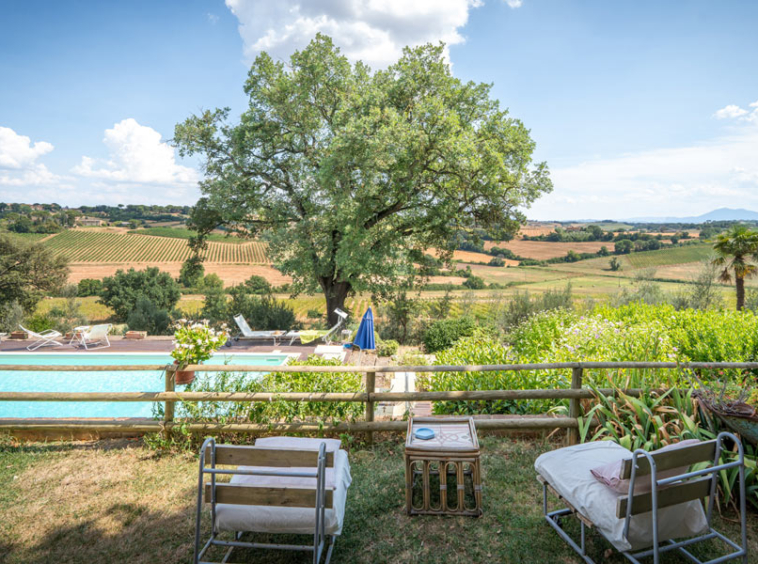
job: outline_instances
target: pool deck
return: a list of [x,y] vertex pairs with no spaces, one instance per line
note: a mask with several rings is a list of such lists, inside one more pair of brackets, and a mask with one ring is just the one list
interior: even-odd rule
[[[36,353],[79,353],[83,355],[94,353],[169,353],[173,348],[172,337],[151,337],[139,340],[127,339],[120,336],[110,336],[111,347],[105,348],[97,348],[86,350],[80,347],[66,345],[62,346],[43,347],[31,352]],[[221,352],[252,353],[279,353],[291,355],[299,355],[299,360],[304,360],[316,351],[316,345],[294,345],[280,344],[276,345],[263,343],[233,342],[231,347],[224,347]],[[0,343],[0,353],[23,353],[30,352],[25,348],[34,341],[27,340],[3,339]],[[349,351],[346,360],[351,356]]]

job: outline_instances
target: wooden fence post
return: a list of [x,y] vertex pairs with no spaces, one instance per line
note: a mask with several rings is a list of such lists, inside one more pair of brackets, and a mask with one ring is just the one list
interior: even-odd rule
[[[583,368],[580,366],[572,368],[571,390],[582,388],[583,374]],[[578,398],[571,398],[569,401],[569,417],[575,419],[579,417],[581,405],[580,404],[581,400]],[[578,427],[571,427],[568,432],[568,445],[574,445],[579,443],[579,431]]]
[[[372,401],[372,397],[375,392],[375,382],[376,372],[366,372],[366,390],[367,396],[365,416],[365,420],[368,422],[374,421],[374,402]],[[369,431],[367,434],[367,441],[369,444],[373,444],[373,432]]]
[[[168,367],[165,371],[165,392],[175,392],[175,371]],[[164,425],[173,423],[175,403],[174,401],[165,401],[164,408],[164,418],[163,416]],[[170,427],[166,426],[164,428],[164,438],[168,439],[171,435]]]

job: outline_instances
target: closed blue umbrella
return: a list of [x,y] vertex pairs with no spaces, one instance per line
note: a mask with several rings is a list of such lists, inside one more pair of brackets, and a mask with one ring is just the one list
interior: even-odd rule
[[363,350],[375,350],[374,325],[373,313],[371,307],[369,307],[363,316],[354,340],[353,344]]

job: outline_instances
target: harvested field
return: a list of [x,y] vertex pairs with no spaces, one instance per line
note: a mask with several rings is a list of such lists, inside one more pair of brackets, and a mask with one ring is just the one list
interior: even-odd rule
[[559,225],[555,223],[546,223],[544,224],[528,224],[522,227],[519,231],[519,235],[535,236],[546,235],[554,231]]
[[578,253],[597,253],[604,245],[610,252],[616,248],[613,242],[604,242],[600,241],[586,242],[564,242],[532,241],[515,240],[508,242],[501,242],[485,241],[485,250],[494,247],[506,248],[523,257],[538,260],[544,260],[566,256],[570,249]]
[[[75,283],[86,278],[92,278],[101,279],[107,276],[112,276],[118,270],[126,270],[130,268],[140,270],[150,267],[157,267],[175,277],[179,275],[182,264],[181,262],[131,262],[127,263],[70,263],[69,283]],[[291,278],[282,274],[272,267],[263,265],[212,263],[204,263],[206,274],[215,273],[223,280],[226,286],[240,284],[253,275],[262,276],[272,284],[277,285],[291,282]]]

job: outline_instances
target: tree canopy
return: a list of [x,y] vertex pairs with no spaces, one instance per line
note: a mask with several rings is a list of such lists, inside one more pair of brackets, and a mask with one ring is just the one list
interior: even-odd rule
[[137,308],[138,303],[142,302],[141,310],[149,309],[145,304],[149,301],[153,309],[171,312],[181,296],[179,285],[168,273],[162,272],[156,267],[149,267],[139,271],[132,268],[126,271],[118,270],[114,276],[103,278],[100,294],[100,300],[113,309],[117,318],[121,321],[126,321]]
[[29,244],[17,241],[5,236],[0,236],[0,305],[9,304],[15,301],[19,303],[27,313],[32,312],[40,299],[44,296],[58,289],[64,285],[67,279],[68,273],[67,261],[62,256],[56,256],[48,249],[38,244]]
[[229,108],[205,111],[176,126],[174,141],[182,156],[203,154],[205,176],[200,185],[203,195],[193,210],[191,222],[202,236],[221,224],[236,232],[265,239],[276,267],[293,278],[292,292],[321,290],[325,294],[329,317],[352,291],[367,291],[384,294],[414,274],[414,261],[430,246],[452,252],[458,230],[481,229],[497,240],[511,236],[525,219],[523,209],[552,188],[546,164],[532,164],[534,143],[522,122],[509,116],[490,95],[490,85],[462,81],[454,77],[444,59],[442,44],[406,48],[399,62],[375,73],[359,61],[353,67],[326,36],[319,35],[303,50],[293,54],[288,64],[261,53],[252,65],[244,89],[250,104],[238,123],[230,123]]

